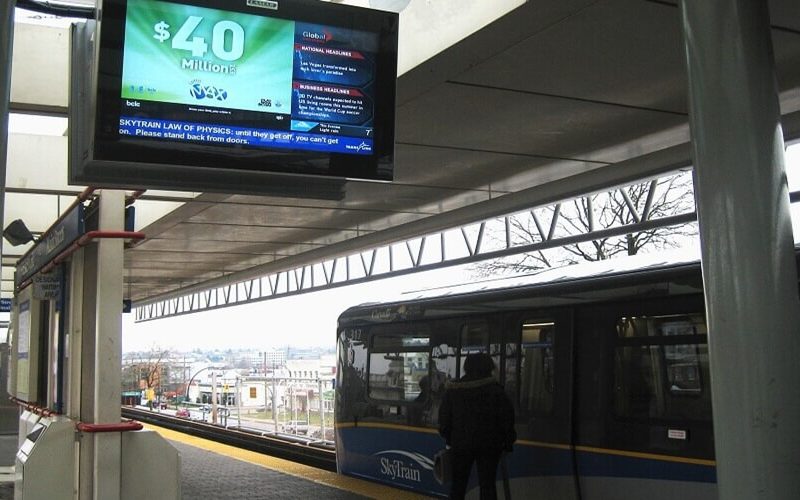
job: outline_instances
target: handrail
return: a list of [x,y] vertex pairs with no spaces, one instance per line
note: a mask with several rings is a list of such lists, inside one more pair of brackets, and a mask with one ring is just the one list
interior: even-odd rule
[[92,433],[122,432],[142,430],[144,426],[139,422],[131,420],[118,423],[99,424],[93,423],[76,422],[76,429],[81,432]]
[[[142,423],[132,420],[127,420],[119,423],[92,423],[76,422],[76,429],[81,432],[92,433],[121,432],[135,431],[144,429]],[[20,399],[13,396],[9,396],[9,400],[29,411],[43,417],[52,417],[62,415],[57,412]]]
[[61,415],[57,412],[44,407],[38,406],[34,404],[20,399],[13,396],[8,396],[9,400],[29,411],[43,417],[49,417]]
[[[145,233],[132,231],[101,231],[97,230],[87,232],[79,238],[63,251],[55,257],[38,272],[43,273],[47,273],[51,271],[58,265],[69,257],[73,253],[81,247],[86,245],[96,239],[124,239],[141,240],[146,237]],[[32,281],[33,277],[20,284],[19,289],[27,287]]]
[[133,192],[132,194],[125,197],[125,205],[126,207],[131,205],[142,196],[146,193],[147,190],[142,189],[144,190],[138,190]]

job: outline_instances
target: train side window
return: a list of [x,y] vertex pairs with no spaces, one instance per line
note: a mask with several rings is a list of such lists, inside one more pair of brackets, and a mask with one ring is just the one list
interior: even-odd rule
[[493,375],[499,380],[501,375],[501,345],[498,343],[489,343],[489,327],[487,323],[483,321],[466,323],[462,328],[460,336],[459,365],[459,371],[458,376],[461,377],[464,375],[463,365],[467,355],[480,352],[487,352],[492,356],[496,369]]
[[519,347],[516,342],[510,342],[505,345],[504,385],[506,393],[512,401],[517,401],[518,397],[518,372],[519,368],[518,351]]
[[432,347],[433,371],[435,375],[434,379],[439,381],[439,386],[449,381],[457,378],[457,347],[448,344],[445,339],[441,339]]
[[614,395],[615,414],[622,417],[706,420],[711,420],[711,403],[706,325],[703,314],[642,317],[622,317],[617,322],[618,339],[615,350]]
[[428,335],[410,334],[399,335],[377,335],[373,337],[369,357],[369,397],[378,400],[405,402],[414,401],[421,393],[420,380],[429,373],[430,353],[430,339]]
[[555,322],[548,320],[531,320],[524,321],[521,328],[520,364],[520,409],[528,414],[535,415],[546,415],[552,413],[555,383],[554,374],[554,351],[553,346],[555,327]]

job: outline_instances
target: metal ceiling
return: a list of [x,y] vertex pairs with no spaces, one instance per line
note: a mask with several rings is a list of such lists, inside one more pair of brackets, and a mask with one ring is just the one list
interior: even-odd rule
[[[679,11],[675,2],[651,0],[530,0],[526,4],[402,75],[398,80],[395,183],[345,182],[341,200],[307,197],[301,191],[285,196],[257,196],[202,194],[144,228],[148,239],[125,252],[126,295],[139,305],[157,302],[182,291],[288,269],[372,247],[498,215],[507,209],[521,209],[531,194],[561,180],[591,172],[592,184],[575,179],[575,185],[588,189],[621,183],[638,174],[645,176],[665,170],[669,165],[654,163],[652,153],[669,147],[668,161],[687,162],[689,147],[687,85]],[[795,0],[770,0],[777,73],[784,115],[800,111],[800,4]]]

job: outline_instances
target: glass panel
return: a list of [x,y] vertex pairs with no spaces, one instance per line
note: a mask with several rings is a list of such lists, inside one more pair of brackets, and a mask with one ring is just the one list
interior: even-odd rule
[[418,421],[433,427],[437,426],[439,409],[444,392],[448,381],[456,378],[457,374],[457,347],[448,344],[445,335],[437,335],[437,341],[432,350],[432,364],[431,371],[428,382],[429,386],[429,396],[427,400],[420,401],[425,405],[418,409]]
[[507,394],[512,401],[517,401],[518,395],[518,366],[519,362],[518,351],[518,347],[516,343],[505,344],[506,351],[505,356],[505,375],[504,386]]
[[701,360],[698,354],[698,346],[693,344],[685,345],[663,346],[667,373],[667,380],[672,394],[698,394],[702,392]]
[[434,364],[434,374],[442,374],[434,377],[434,379],[439,379],[442,385],[447,381],[452,380],[457,378],[457,348],[446,343],[442,343],[432,348],[432,356]]
[[628,417],[706,420],[711,420],[711,402],[709,381],[708,350],[706,344],[682,344],[676,345],[626,346],[617,348],[615,358],[615,411],[617,415]]
[[430,354],[428,350],[429,337],[417,335],[378,335],[373,338],[373,344],[369,357],[369,397],[380,400],[403,401],[415,401],[422,391],[422,387],[428,380],[420,383],[429,371]]
[[521,340],[521,369],[520,406],[521,410],[533,414],[547,415],[551,413],[553,408],[553,397],[555,384],[554,373],[554,355],[553,344],[555,325],[553,321],[527,321],[522,325]]
[[501,380],[501,356],[502,352],[501,348],[501,344],[497,343],[493,343],[489,345],[489,351],[493,361],[495,369],[493,373],[494,378],[499,382],[503,382]]
[[[465,324],[461,331],[461,344],[459,362],[459,377],[464,375],[463,367],[466,356],[473,353],[486,352],[496,355],[498,353],[489,351],[489,334],[488,325],[484,322]],[[498,362],[498,359],[495,359],[496,367]],[[496,345],[499,352],[499,345],[495,344]]]
[[648,317],[622,317],[617,324],[617,330],[619,338],[665,337],[683,335],[705,335],[707,331],[704,317],[700,314],[695,315],[683,315]]
[[[340,346],[338,350],[339,364],[342,368],[342,373],[338,374],[341,381],[340,391],[343,396],[336,399],[336,410],[341,418],[350,418],[357,416],[356,407],[365,403],[366,399],[366,384],[367,350],[363,339],[367,335],[360,329],[340,331]],[[343,405],[347,401],[347,406]]]

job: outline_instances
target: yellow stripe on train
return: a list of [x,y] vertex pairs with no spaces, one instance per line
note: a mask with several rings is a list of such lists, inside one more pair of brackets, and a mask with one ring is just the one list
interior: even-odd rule
[[[662,461],[716,467],[715,460],[700,459],[630,451],[586,446],[575,446],[574,450],[589,453],[613,455],[627,457]],[[356,422],[340,422],[335,424],[335,428],[351,428],[355,427],[398,430],[412,432],[434,434],[438,434],[438,430],[431,428],[423,428],[404,425],[369,422],[359,422],[356,426]],[[573,447],[567,444],[545,442],[524,440],[518,440],[515,445],[529,446],[565,450],[571,450]]]

